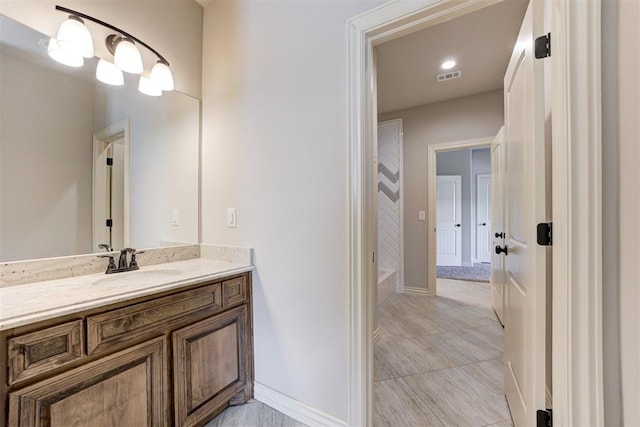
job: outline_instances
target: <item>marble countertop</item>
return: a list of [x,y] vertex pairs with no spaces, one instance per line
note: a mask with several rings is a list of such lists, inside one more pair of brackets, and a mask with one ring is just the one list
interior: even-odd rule
[[111,304],[164,291],[171,290],[198,283],[253,270],[252,264],[229,262],[204,258],[191,259],[142,267],[136,271],[107,275],[103,273],[86,275],[0,288],[0,330],[7,329]]

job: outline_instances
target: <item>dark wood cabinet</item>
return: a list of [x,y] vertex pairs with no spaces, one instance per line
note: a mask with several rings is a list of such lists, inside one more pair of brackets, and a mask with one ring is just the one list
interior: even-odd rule
[[9,425],[24,427],[56,426],[65,427],[160,426],[166,425],[164,409],[166,398],[165,338],[161,337],[114,354],[10,393],[9,412]]
[[0,332],[0,362],[8,368],[0,370],[0,386],[2,417],[0,425],[17,426],[202,426],[229,405],[244,403],[253,396],[253,345],[251,303],[251,273],[245,273],[219,280],[194,284],[180,290],[166,292],[6,331]]
[[198,425],[213,411],[239,393],[244,394],[244,389],[247,382],[249,365],[247,358],[248,317],[246,304],[216,316],[193,324],[172,333],[173,357],[175,418],[177,425],[186,426]]

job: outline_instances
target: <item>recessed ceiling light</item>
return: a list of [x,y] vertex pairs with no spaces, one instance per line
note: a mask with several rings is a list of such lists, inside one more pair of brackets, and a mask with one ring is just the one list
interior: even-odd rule
[[456,66],[456,61],[452,60],[447,60],[441,64],[441,68],[446,70],[451,69]]

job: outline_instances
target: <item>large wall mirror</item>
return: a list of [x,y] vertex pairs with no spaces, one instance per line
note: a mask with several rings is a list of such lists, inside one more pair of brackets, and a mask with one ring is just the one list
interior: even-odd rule
[[125,74],[125,85],[117,87],[105,85],[95,79],[97,58],[87,60],[82,68],[69,68],[55,62],[47,56],[48,37],[0,14],[0,262],[99,252],[98,243],[106,243],[117,249],[127,246],[142,248],[164,246],[174,243],[194,243],[198,241],[198,188],[200,105],[198,100],[176,91],[166,92],[160,97],[150,97],[137,92],[137,76]]

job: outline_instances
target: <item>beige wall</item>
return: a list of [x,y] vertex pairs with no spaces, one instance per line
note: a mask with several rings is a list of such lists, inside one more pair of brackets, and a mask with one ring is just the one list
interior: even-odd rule
[[449,142],[477,138],[495,136],[503,123],[503,91],[499,90],[481,94],[394,112],[386,113],[379,116],[380,121],[402,117],[404,126],[404,194],[405,198],[404,213],[405,231],[404,235],[405,273],[405,286],[426,288],[427,278],[427,248],[428,224],[424,221],[418,221],[418,210],[427,210],[427,145],[435,143]]
[[[60,5],[86,14],[102,20],[131,33],[158,51],[170,62],[177,90],[184,92],[199,99],[201,98],[202,45],[202,7],[193,0],[115,0],[111,1],[91,0],[1,0],[0,5],[0,13],[50,36],[55,36],[59,26],[67,16],[63,13],[55,10],[55,5]],[[93,39],[97,57],[112,59],[104,44],[105,37],[113,31],[92,23],[88,23]],[[140,48],[145,64],[145,70],[149,72],[155,61],[155,56],[144,48]]]
[[612,0],[603,2],[603,245],[603,321],[605,408],[605,425],[610,426],[640,426],[640,316],[638,309],[640,298],[639,276],[640,270],[638,243],[640,239],[640,168],[640,146],[638,142],[640,135],[640,31],[640,2],[627,0]]
[[[91,216],[92,139],[93,83],[48,68],[34,67],[32,63],[0,52],[0,89],[1,93],[0,112],[0,261],[40,258],[91,252],[92,241]],[[51,93],[51,97],[38,96],[42,93]]]
[[[255,249],[254,297],[255,365],[256,381],[322,412],[346,421],[348,401],[348,300],[349,296],[348,215],[348,162],[346,84],[346,20],[375,6],[381,1],[311,1],[214,1],[205,8],[203,65],[203,242],[249,246]],[[237,229],[226,228],[226,210],[229,206],[237,208]]]

